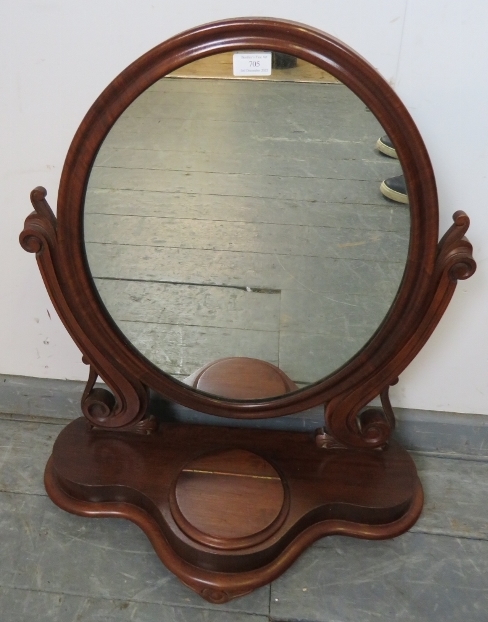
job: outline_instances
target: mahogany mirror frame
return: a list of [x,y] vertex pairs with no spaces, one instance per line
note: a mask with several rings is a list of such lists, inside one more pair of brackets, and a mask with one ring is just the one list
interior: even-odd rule
[[[35,253],[42,276],[56,310],[90,368],[88,383],[82,399],[82,410],[90,429],[125,435],[128,443],[141,443],[129,432],[155,433],[159,423],[146,413],[150,388],[169,400],[204,413],[237,419],[277,417],[302,411],[320,404],[325,404],[325,427],[315,438],[316,446],[341,452],[346,447],[360,452],[348,460],[350,471],[361,452],[388,447],[395,422],[387,391],[429,338],[452,297],[458,279],[466,279],[476,270],[471,246],[464,236],[470,221],[464,212],[455,212],[453,225],[438,243],[438,205],[434,174],[424,143],[408,111],[389,85],[368,62],[335,38],[307,26],[275,19],[239,18],[203,25],[176,36],[147,52],[112,81],[88,111],[73,139],[63,168],[55,217],[46,200],[46,191],[39,186],[30,195],[35,211],[26,220],[20,239],[24,250]],[[101,303],[88,266],[83,235],[84,200],[89,175],[101,144],[118,118],[139,95],[161,78],[188,63],[212,54],[249,49],[263,49],[293,55],[332,74],[358,96],[375,116],[395,146],[407,184],[411,224],[408,256],[401,286],[387,316],[370,340],[355,356],[333,374],[301,390],[267,399],[241,401],[200,392],[175,380],[148,361],[125,339]],[[211,572],[205,569],[196,571],[181,542],[168,549],[167,538],[157,535],[154,520],[132,506],[115,512],[113,503],[97,501],[72,482],[48,465],[45,482],[51,497],[58,505],[76,513],[93,516],[120,515],[135,521],[145,530],[162,560],[189,586],[213,602],[223,602],[267,582],[283,571],[304,548],[322,534],[341,533],[372,538],[393,537],[408,528],[418,517],[422,504],[421,487],[406,452],[397,450],[409,479],[403,510],[392,499],[389,516],[382,525],[378,514],[371,519],[373,526],[367,527],[364,507],[355,518],[357,526],[339,521],[318,522],[303,529],[289,548],[270,563],[271,548],[262,553],[261,569],[245,565],[236,553],[230,572],[245,568],[239,579],[227,577],[229,555]],[[378,455],[397,456],[387,452],[369,452],[364,460],[379,461]],[[380,395],[383,408],[365,408],[369,401]],[[94,388],[98,375],[110,389]],[[59,439],[56,443],[61,454],[70,442]],[[279,443],[290,443],[281,436]]]
[[[89,364],[110,388],[115,399],[100,392],[86,396],[83,412],[94,424],[110,428],[124,428],[136,425],[143,419],[147,403],[147,386],[170,400],[209,414],[235,418],[261,418],[282,416],[322,404],[328,404],[327,425],[339,441],[362,445],[355,416],[363,407],[391,385],[420,349],[434,328],[448,301],[458,278],[467,278],[474,268],[472,262],[466,258],[465,247],[450,248],[463,237],[469,222],[465,215],[457,213],[447,240],[438,249],[438,207],[434,174],[424,143],[408,111],[391,88],[367,62],[341,42],[319,31],[293,23],[269,19],[233,19],[201,26],[176,36],[149,51],[123,71],[104,91],[89,110],[74,137],[64,164],[58,197],[57,222],[45,201],[45,190],[33,190],[32,199],[38,214],[28,220],[21,239],[25,249],[36,253],[47,286],[60,317]],[[135,99],[156,81],[185,64],[215,53],[246,49],[265,49],[292,54],[332,74],[354,92],[374,114],[395,146],[407,182],[411,219],[410,242],[405,272],[398,294],[387,316],[372,338],[358,354],[333,374],[300,391],[269,399],[241,402],[202,393],[185,386],[154,366],[127,343],[101,303],[88,267],[83,238],[83,219],[85,192],[90,171],[100,146],[116,120]],[[369,444],[385,443],[384,435],[369,430]]]

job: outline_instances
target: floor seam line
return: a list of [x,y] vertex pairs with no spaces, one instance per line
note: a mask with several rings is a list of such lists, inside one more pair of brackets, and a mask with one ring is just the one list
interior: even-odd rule
[[44,497],[42,498],[48,497],[47,493],[35,493],[18,491],[14,491],[2,489],[0,489],[0,494],[8,494],[23,495],[27,496]]
[[114,597],[109,597],[102,595],[98,595],[83,593],[79,593],[68,591],[58,591],[42,589],[31,587],[18,586],[0,583],[0,588],[24,591],[36,592],[46,594],[64,595],[90,599],[98,599],[106,601],[113,601],[128,602],[136,604],[142,604],[162,606],[173,607],[178,607],[198,610],[211,611],[221,611],[225,613],[230,613],[250,615],[262,617],[268,615],[265,613],[259,613],[242,610],[225,609],[221,608],[217,610],[196,605],[154,601],[136,600],[130,598]]
[[435,458],[442,459],[450,459],[462,461],[484,462],[488,462],[488,456],[464,454],[447,452],[433,452],[425,450],[413,450],[405,448],[410,454],[418,455]]

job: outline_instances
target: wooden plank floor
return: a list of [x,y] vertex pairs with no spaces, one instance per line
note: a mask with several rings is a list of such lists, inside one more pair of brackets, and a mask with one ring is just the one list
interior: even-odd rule
[[85,214],[85,234],[88,262],[103,301],[123,332],[145,356],[181,380],[209,361],[226,356],[249,356],[275,363],[300,386],[316,381],[341,366],[365,344],[379,326],[394,298],[402,277],[408,246],[409,216],[407,207],[386,200],[379,191],[381,180],[400,173],[400,164],[374,150],[377,138],[384,133],[375,118],[347,88],[338,83],[177,78],[166,77],[151,87],[126,110],[109,134],[96,159],[87,191]]

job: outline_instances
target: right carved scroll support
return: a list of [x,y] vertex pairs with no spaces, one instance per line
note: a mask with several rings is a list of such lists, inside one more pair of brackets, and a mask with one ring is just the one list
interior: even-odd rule
[[[424,312],[420,314],[416,322],[409,319],[409,323],[412,327],[401,343],[397,345],[395,355],[379,366],[352,391],[347,394],[338,395],[327,404],[325,411],[325,428],[329,437],[345,446],[379,448],[387,444],[394,426],[394,418],[388,396],[388,387],[395,383],[401,373],[415,357],[425,344],[439,322],[452,297],[458,281],[469,278],[476,271],[476,264],[472,255],[472,246],[465,236],[469,223],[469,218],[464,212],[458,211],[453,216],[454,223],[438,243],[437,254],[431,280],[430,295]],[[377,395],[379,390],[383,409],[373,408],[363,409]]]
[[358,414],[357,419],[359,432],[362,438],[376,447],[383,447],[388,443],[392,430],[392,428],[383,410],[379,408],[368,408]]
[[[395,379],[380,391],[381,406],[369,407],[358,412],[352,424],[347,416],[342,421],[342,427],[337,435],[337,426],[333,431],[326,423],[333,420],[333,415],[339,411],[341,402],[333,399],[327,406],[325,412],[326,428],[322,428],[317,431],[315,439],[318,446],[324,448],[368,447],[374,449],[381,449],[387,445],[395,426],[395,419],[389,396],[389,387],[397,383],[399,378]],[[344,430],[349,424],[356,434],[352,441],[345,443],[337,437],[341,434],[345,437]]]

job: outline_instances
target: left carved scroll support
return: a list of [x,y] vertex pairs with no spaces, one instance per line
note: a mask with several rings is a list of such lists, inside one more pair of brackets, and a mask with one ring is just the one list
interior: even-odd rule
[[[82,410],[92,426],[105,428],[146,432],[154,429],[155,423],[145,417],[148,398],[148,389],[138,379],[136,375],[132,375],[118,363],[116,357],[107,355],[111,348],[105,344],[105,332],[102,326],[94,325],[93,316],[80,305],[77,296],[73,291],[73,281],[78,282],[79,275],[68,270],[66,249],[58,238],[56,218],[46,199],[46,190],[42,187],[36,187],[31,193],[31,200],[34,210],[25,221],[24,228],[20,235],[20,244],[27,252],[34,253],[45,285],[56,311],[67,330],[83,354],[85,362],[89,363],[91,367],[89,381],[82,400]],[[93,387],[99,373],[110,390]]]
[[[91,364],[89,376],[81,401],[82,412],[93,428],[100,429],[113,428],[110,424],[110,419],[117,415],[117,403],[113,394],[108,390],[102,387],[94,387],[98,377],[98,373]],[[118,427],[116,431],[126,431],[141,434],[149,434],[158,430],[158,423],[154,416],[151,415],[143,418],[134,425]],[[89,364],[85,357],[84,362]]]
[[[52,210],[46,200],[46,189],[40,186],[31,191],[30,198],[35,211],[26,218],[23,231],[21,232],[19,240],[22,247],[28,252],[35,253],[38,260],[39,267],[45,282],[53,279],[55,275],[54,270],[54,266],[55,262],[54,258],[57,250],[57,220]],[[48,261],[41,261],[41,258],[46,255],[50,256]]]

